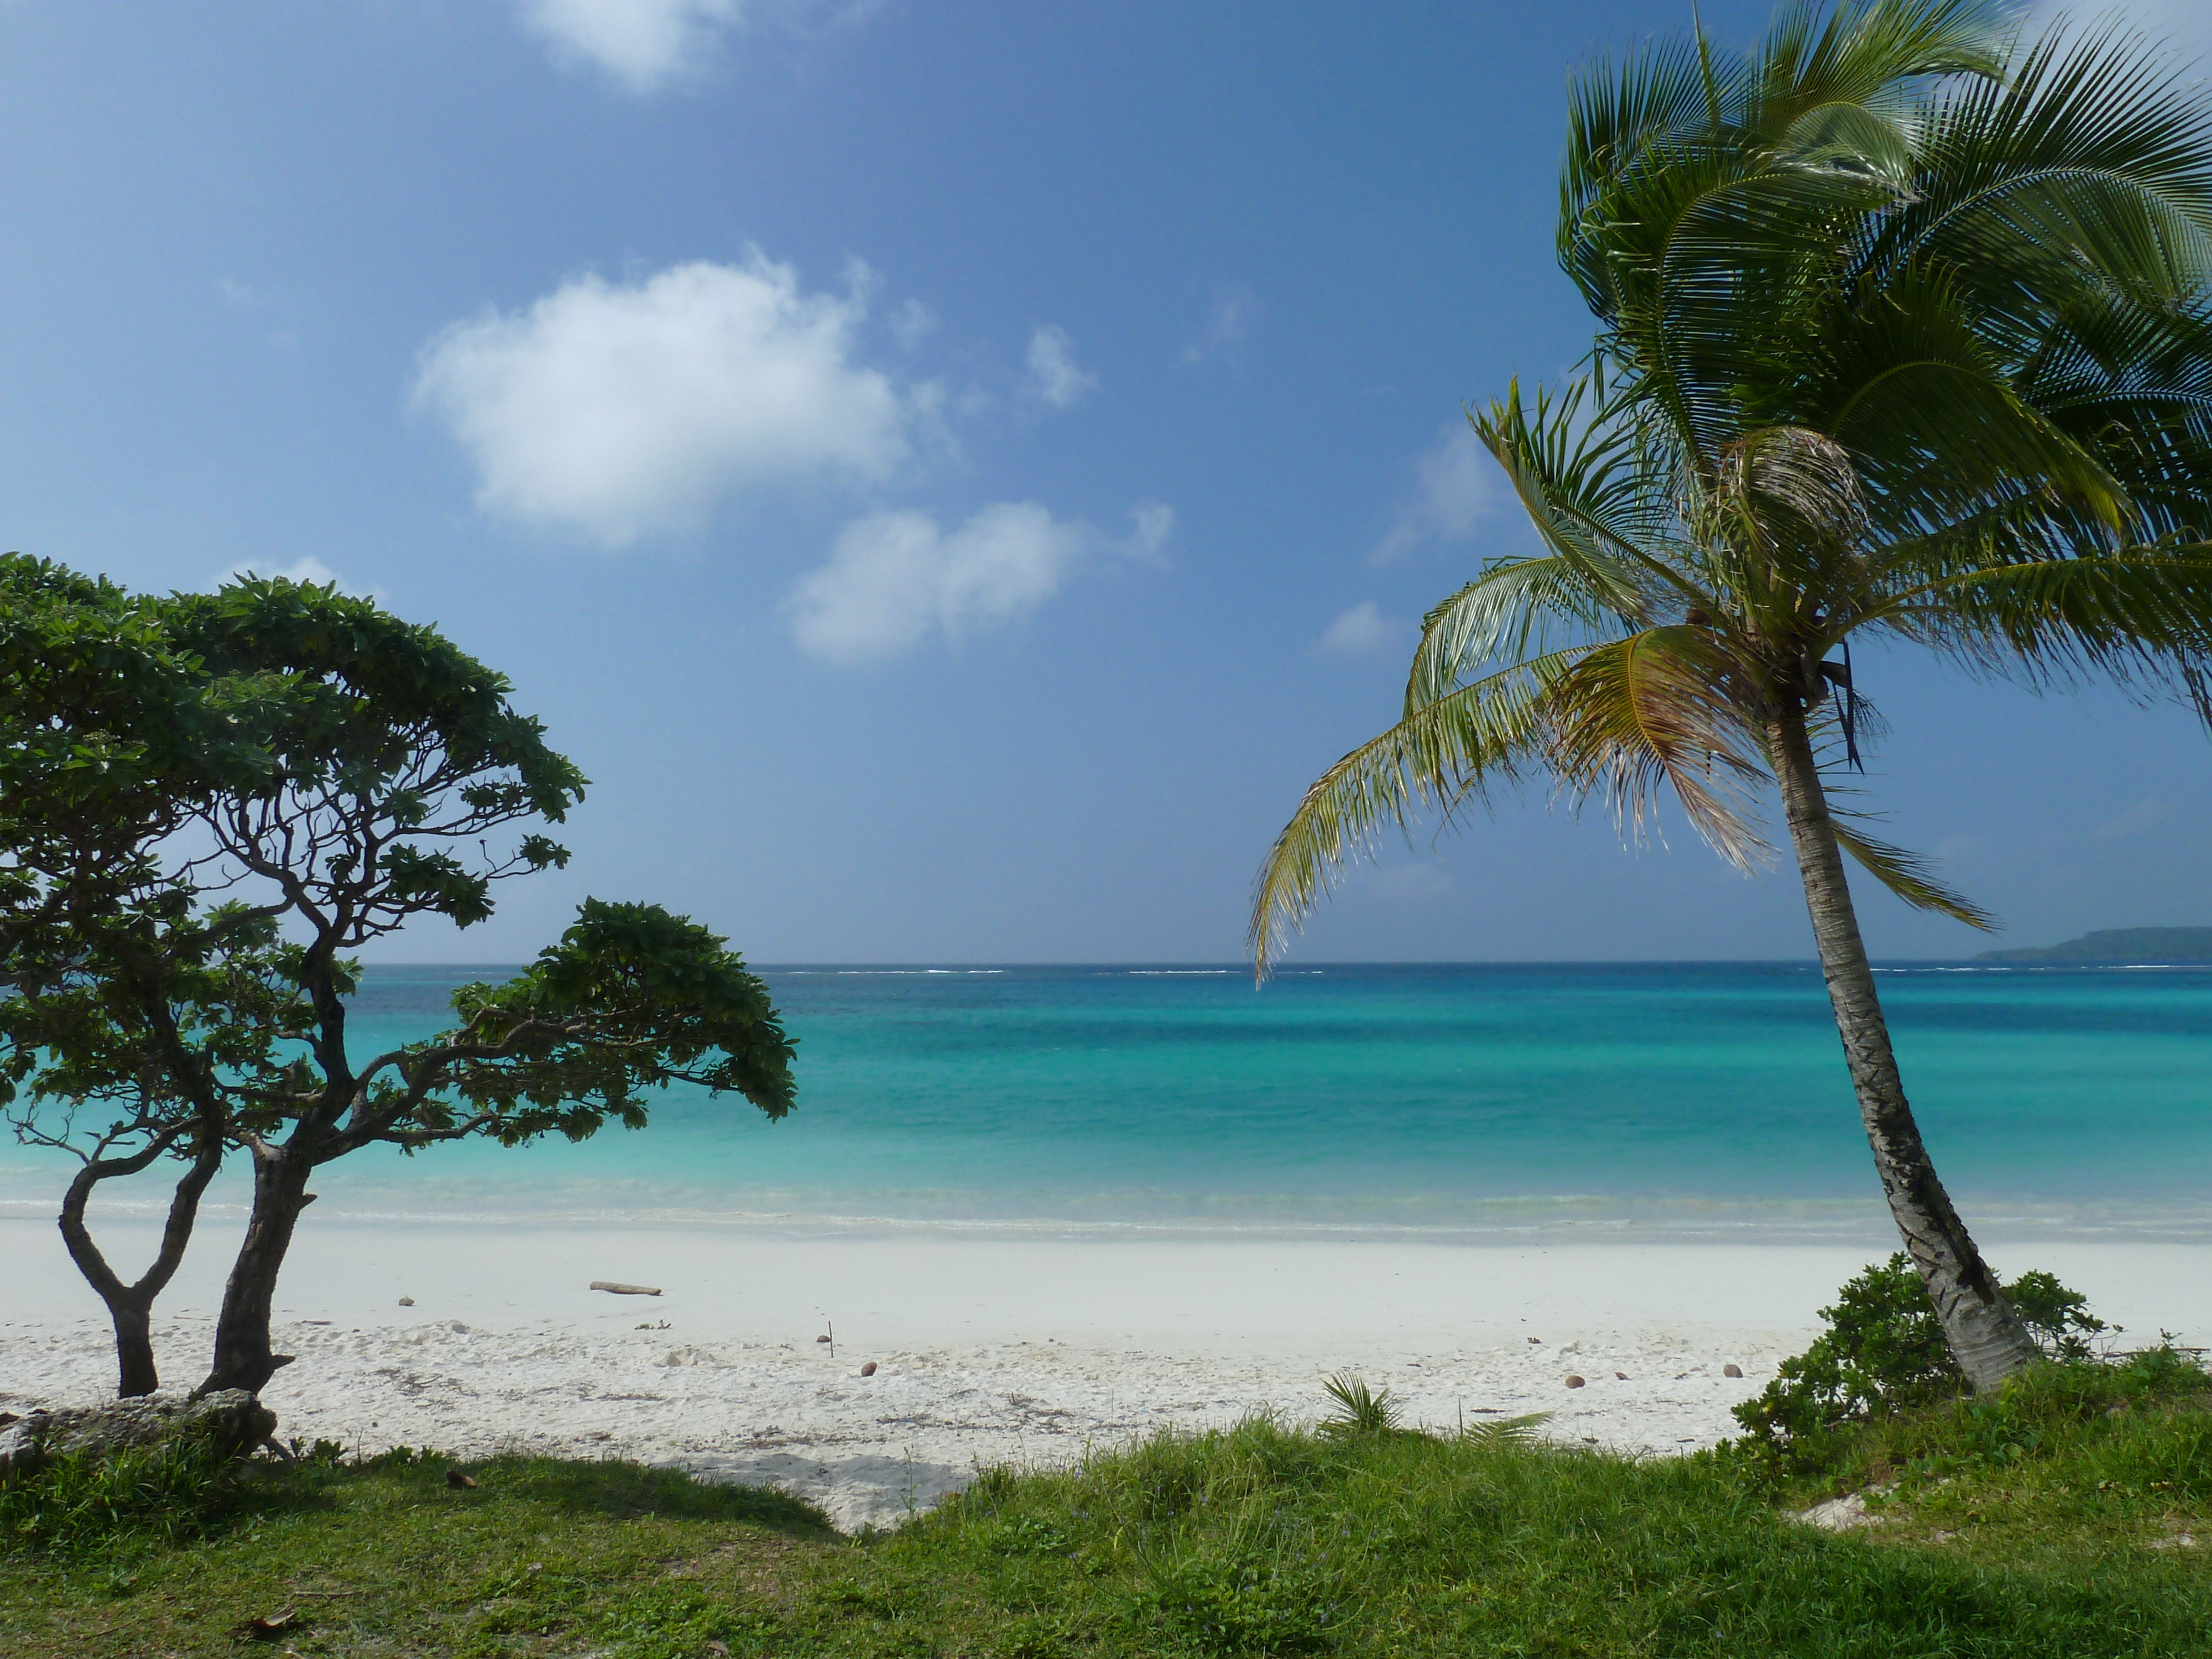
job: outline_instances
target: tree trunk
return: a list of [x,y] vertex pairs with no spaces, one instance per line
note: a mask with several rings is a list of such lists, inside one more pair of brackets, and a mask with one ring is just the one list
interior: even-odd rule
[[1795,714],[1776,719],[1771,728],[1777,772],[1832,1006],[1879,1177],[1908,1254],[1919,1268],[1953,1354],[1976,1392],[1985,1391],[2041,1357],[2035,1343],[2006,1300],[1936,1176],[1905,1097],[1862,939],[1804,719]]
[[128,1398],[149,1395],[156,1392],[159,1383],[150,1334],[151,1297],[125,1295],[107,1300],[114,1331],[119,1376],[118,1397]]
[[203,1395],[226,1389],[242,1389],[257,1395],[289,1357],[271,1352],[270,1326],[274,1288],[301,1211],[308,1200],[304,1189],[312,1166],[303,1150],[294,1145],[255,1149],[253,1203],[245,1238],[228,1278],[218,1319],[211,1370],[197,1392]]
[[109,1310],[117,1343],[119,1398],[149,1395],[158,1389],[158,1376],[149,1333],[151,1304],[173,1277],[190,1238],[201,1196],[220,1166],[222,1149],[219,1138],[204,1141],[190,1170],[177,1183],[156,1259],[135,1284],[123,1285],[91,1236],[85,1217],[90,1195],[101,1180],[141,1171],[163,1151],[166,1142],[154,1145],[128,1159],[89,1161],[72,1181],[64,1198],[58,1224],[72,1261]]

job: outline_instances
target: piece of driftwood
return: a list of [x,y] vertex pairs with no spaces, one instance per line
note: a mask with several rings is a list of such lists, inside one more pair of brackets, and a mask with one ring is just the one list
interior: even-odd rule
[[589,1288],[596,1291],[603,1291],[623,1295],[645,1295],[657,1297],[663,1293],[659,1288],[613,1281],[596,1280],[591,1282]]

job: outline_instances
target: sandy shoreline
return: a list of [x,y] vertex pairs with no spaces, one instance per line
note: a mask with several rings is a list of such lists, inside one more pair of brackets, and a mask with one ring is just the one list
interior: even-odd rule
[[[299,1357],[266,1390],[286,1436],[325,1437],[372,1450],[402,1443],[478,1455],[507,1446],[573,1455],[615,1455],[787,1487],[817,1501],[842,1525],[890,1522],[965,1483],[980,1463],[1062,1462],[1163,1425],[1202,1426],[1269,1408],[1297,1419],[1323,1414],[1322,1377],[1346,1368],[1395,1389],[1418,1421],[1548,1410],[1552,1434],[1623,1449],[1677,1451],[1732,1432],[1728,1410],[1804,1343],[1818,1307],[1870,1254],[1855,1245],[1587,1243],[1517,1248],[1389,1242],[964,1236],[930,1231],[398,1225],[308,1220],[279,1290],[279,1342]],[[65,1258],[51,1223],[0,1219],[0,1409],[98,1396],[112,1388],[112,1347],[101,1310]],[[2046,1266],[2135,1334],[2212,1340],[2212,1246],[2046,1242],[1990,1252],[2002,1273]],[[204,1368],[228,1233],[210,1231],[158,1310],[157,1346],[166,1382],[189,1387]],[[126,1271],[152,1236],[142,1223],[111,1223],[102,1237]],[[590,1292],[594,1278],[660,1285],[658,1298]]]

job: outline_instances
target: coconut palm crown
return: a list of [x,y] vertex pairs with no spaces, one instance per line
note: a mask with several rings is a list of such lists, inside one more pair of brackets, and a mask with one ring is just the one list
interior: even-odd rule
[[1538,532],[1541,551],[1495,560],[1426,617],[1399,723],[1340,761],[1310,788],[1260,872],[1251,940],[1262,974],[1295,924],[1383,829],[1461,811],[1539,775],[1573,805],[1597,798],[1640,836],[1665,793],[1723,857],[1751,870],[1771,856],[1759,808],[1778,793],[1859,1104],[1890,1206],[1969,1380],[1984,1388],[2036,1357],[1936,1178],[1902,1090],[1843,872],[1846,854],[1905,902],[1987,927],[1988,916],[1829,798],[1830,781],[1878,728],[1849,671],[1853,637],[1923,647],[1969,672],[2044,689],[2103,679],[2143,698],[2180,695],[2212,720],[2212,119],[2150,45],[2113,27],[2017,37],[2004,10],[1974,0],[1869,0],[1785,8],[1754,51],[1730,54],[1698,31],[1590,68],[1572,86],[1559,252],[1599,323],[1585,371],[1564,386],[1469,411]]

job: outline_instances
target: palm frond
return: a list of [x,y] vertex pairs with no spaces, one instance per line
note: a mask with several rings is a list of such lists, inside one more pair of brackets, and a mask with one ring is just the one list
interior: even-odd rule
[[1462,1438],[1478,1444],[1520,1445],[1534,1443],[1540,1438],[1535,1431],[1552,1418],[1553,1413],[1539,1412],[1518,1416],[1466,1423],[1460,1431]]
[[1467,799],[1482,799],[1499,784],[1518,783],[1547,733],[1546,694],[1571,667],[1577,653],[1563,651],[1516,664],[1468,684],[1419,710],[1343,757],[1311,786],[1273,846],[1255,881],[1249,940],[1260,977],[1286,942],[1286,933],[1327,894],[1346,861],[1372,854],[1376,837],[1386,826],[1407,827],[1422,805],[1450,812]]
[[1586,562],[1555,556],[1541,559],[1514,558],[1498,561],[1426,614],[1408,680],[1404,711],[1409,715],[1436,702],[1500,658],[1515,660],[1590,642],[1617,620],[1604,590],[1594,592]]
[[2036,687],[2080,684],[2092,678],[2171,689],[2181,670],[2212,665],[2212,546],[2193,544],[1944,573],[1894,595],[1881,619],[1907,625],[1923,642],[1976,668]]
[[1692,825],[1723,859],[1747,872],[1765,863],[1772,851],[1754,826],[1755,791],[1765,775],[1759,738],[1747,725],[1744,708],[1731,695],[1735,660],[1705,628],[1680,623],[1643,631],[1587,650],[1546,690],[1546,709],[1551,726],[1546,760],[1565,790],[1577,799],[1601,796],[1625,836],[1640,840],[1649,830],[1662,783],[1671,789]]
[[2000,925],[1996,918],[1936,877],[1931,860],[1868,835],[1856,825],[1867,815],[1839,810],[1830,804],[1830,826],[1838,845],[1899,898],[1915,908],[1942,914],[1978,929],[1990,932]]
[[1505,473],[1533,526],[1551,551],[1578,572],[1595,604],[1630,622],[1650,621],[1662,594],[1680,605],[1704,598],[1675,562],[1645,544],[1668,524],[1673,504],[1656,484],[1646,457],[1639,452],[1637,429],[1596,394],[1594,380],[1585,377],[1557,392],[1539,388],[1532,406],[1523,399],[1516,380],[1504,398],[1469,416],[1477,435]]
[[1322,1435],[1340,1437],[1388,1436],[1400,1431],[1403,1412],[1391,1389],[1373,1389],[1364,1379],[1350,1372],[1339,1372],[1323,1380],[1323,1390],[1338,1404],[1336,1414],[1319,1425]]

